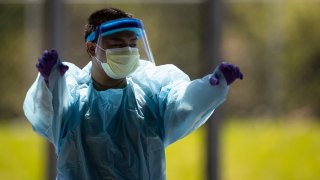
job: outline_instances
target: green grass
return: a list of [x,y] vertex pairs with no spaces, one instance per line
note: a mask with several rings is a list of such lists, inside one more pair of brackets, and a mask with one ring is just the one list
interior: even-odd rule
[[45,164],[43,160],[45,159],[45,151],[44,140],[38,136],[34,133],[29,125],[25,123],[20,124],[17,123],[13,124],[1,124],[0,127],[0,180],[40,180],[44,179]]
[[[300,121],[288,122],[280,122],[260,120],[252,121],[239,121],[229,121],[223,124],[220,142],[220,158],[221,168],[220,176],[222,180],[317,180],[320,176],[320,124],[313,122],[304,123]],[[167,149],[167,174],[168,180],[182,179],[187,180],[191,180],[206,179],[204,165],[206,161],[203,148],[205,144],[205,129],[200,129],[189,136],[173,145]]]
[[[221,180],[317,180],[320,176],[320,124],[313,122],[304,123],[300,122],[283,122],[265,121],[261,120],[257,121],[241,121],[229,121],[223,124],[221,132],[220,146],[221,174]],[[44,179],[46,150],[45,141],[33,132],[30,125],[17,124],[5,124],[0,126],[0,179],[21,180],[39,180]],[[198,180],[206,178],[205,171],[205,164],[206,160],[205,151],[205,128],[202,128],[183,139],[169,146],[166,151],[167,161],[167,180]]]
[[314,180],[319,179],[320,175],[320,125],[316,123],[304,123],[300,121],[296,122],[295,121],[284,123],[258,120],[254,122],[238,121],[225,125],[222,137],[222,171],[223,179],[228,180],[248,180],[252,179],[265,180]]
[[200,180],[205,178],[205,164],[206,166],[205,157],[205,132],[203,128],[197,130],[188,136],[183,139],[176,142],[168,146],[166,150],[166,159],[167,165],[166,163],[167,172],[166,170],[168,180]]

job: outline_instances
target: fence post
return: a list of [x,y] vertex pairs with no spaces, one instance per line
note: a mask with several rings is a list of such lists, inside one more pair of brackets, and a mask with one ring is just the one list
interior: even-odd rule
[[[224,7],[223,0],[205,0],[203,10],[203,26],[204,30],[203,41],[203,51],[204,57],[202,70],[207,73],[211,71],[220,63],[221,59],[221,45],[222,31],[223,17]],[[219,174],[219,136],[220,124],[222,120],[222,114],[221,109],[219,111],[214,113],[214,118],[211,116],[206,126],[207,128],[207,180],[216,180],[220,179]]]
[[[65,34],[65,24],[66,20],[65,15],[65,5],[64,0],[44,0],[44,16],[43,20],[44,30],[43,44],[44,48],[49,50],[53,48],[57,49],[59,55],[64,54]],[[47,168],[46,179],[51,180],[55,180],[57,175],[56,168],[56,164],[57,158],[54,147],[51,143],[47,143],[48,150],[47,163],[48,161]]]

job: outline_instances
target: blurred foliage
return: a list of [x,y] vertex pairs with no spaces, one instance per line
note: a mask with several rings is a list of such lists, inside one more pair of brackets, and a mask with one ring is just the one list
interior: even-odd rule
[[0,41],[2,46],[0,49],[0,65],[1,69],[0,74],[1,78],[0,89],[1,94],[0,103],[0,120],[5,118],[12,117],[18,117],[22,115],[21,110],[22,104],[22,100],[25,96],[25,92],[21,87],[21,85],[24,85],[25,78],[24,77],[24,72],[23,59],[25,59],[24,52],[24,21],[23,14],[24,16],[23,5],[14,4],[8,5],[0,4],[0,20],[1,24],[0,33]]
[[[229,95],[229,99],[224,106],[228,108],[228,116],[268,116],[288,114],[305,116],[310,115],[319,116],[320,99],[319,68],[319,52],[320,26],[317,22],[320,16],[319,3],[314,2],[304,3],[291,3],[286,0],[276,3],[245,3],[227,2],[224,20],[223,39],[223,56],[225,60],[239,65],[245,75],[244,81],[239,81],[233,84]],[[173,63],[189,75],[193,80],[211,72],[202,72],[202,65],[201,55],[203,31],[202,27],[205,23],[201,3],[177,4],[179,3],[157,4],[148,3],[144,4],[76,4],[68,3],[66,9],[67,14],[65,36],[65,48],[61,52],[62,59],[72,62],[81,67],[88,63],[89,58],[84,48],[83,32],[87,17],[92,11],[108,6],[114,6],[132,13],[137,17],[143,19],[157,65]],[[0,39],[3,45],[0,50],[2,83],[0,85],[1,96],[0,105],[0,117],[18,117],[23,116],[22,109],[22,104],[25,94],[35,77],[34,65],[42,52],[32,53],[38,55],[27,56],[26,51],[37,49],[44,50],[40,47],[34,47],[35,41],[46,41],[45,37],[40,37],[31,42],[24,42],[26,31],[34,31],[25,27],[25,9],[23,4],[0,4],[0,19],[3,25],[0,31],[2,35]],[[35,6],[38,10],[41,6]]]
[[228,3],[225,21],[223,43],[223,53],[227,59],[239,65],[245,74],[245,80],[234,84],[230,92],[229,100],[227,103],[228,115],[261,116],[267,116],[268,117],[280,115],[299,116],[303,117],[310,116],[315,116],[319,117],[320,113],[319,109],[320,105],[320,62],[320,47],[319,43],[320,37],[319,31],[320,27],[318,20],[320,17],[320,3],[315,2],[313,3],[293,3],[282,1],[278,1],[274,3]]
[[318,116],[320,116],[320,45],[320,24],[316,21],[320,19],[320,3],[315,4],[308,4],[304,5],[296,4],[291,4],[287,6],[286,27],[284,30],[284,48],[284,71],[286,79],[284,83],[285,97],[284,101],[287,102],[284,107],[288,110],[296,109],[300,110],[302,107],[306,111],[312,111],[308,113],[314,113]]
[[226,13],[223,37],[223,56],[229,61],[240,66],[241,69],[244,74],[244,81],[237,82],[231,86],[233,86],[228,97],[232,100],[227,102],[229,107],[233,107],[231,111],[227,108],[228,113],[233,113],[229,115],[254,115],[258,114],[261,115],[268,114],[268,108],[271,108],[268,102],[271,92],[268,92],[267,81],[270,70],[265,67],[268,62],[267,55],[267,45],[266,43],[268,36],[267,30],[269,25],[268,23],[267,4],[250,3],[246,4],[246,3],[233,4],[229,3],[226,7]]

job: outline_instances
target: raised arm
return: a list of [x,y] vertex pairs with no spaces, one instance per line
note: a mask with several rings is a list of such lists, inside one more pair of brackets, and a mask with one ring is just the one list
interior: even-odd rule
[[69,68],[69,67],[61,63],[58,54],[56,50],[52,50],[50,51],[44,51],[43,55],[38,59],[38,63],[36,66],[39,72],[39,74],[36,80],[28,91],[24,102],[23,109],[26,116],[29,121],[32,125],[34,130],[39,134],[47,139],[56,145],[57,145],[63,130],[63,115],[67,110],[70,104],[71,96],[67,88],[65,76],[64,75]]
[[244,78],[238,67],[227,63],[221,63],[216,69],[213,74],[204,77],[190,82],[186,81],[180,81],[162,88],[160,96],[160,107],[164,121],[164,142],[166,146],[184,137],[205,123],[206,121],[217,107],[225,101],[229,87],[228,86],[235,80]]

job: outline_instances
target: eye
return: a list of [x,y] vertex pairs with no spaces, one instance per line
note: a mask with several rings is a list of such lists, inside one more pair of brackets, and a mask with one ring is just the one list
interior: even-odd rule
[[117,43],[115,44],[110,44],[110,46],[108,47],[113,48],[122,48],[127,46],[127,44],[123,43]]
[[135,43],[130,43],[129,46],[132,47],[137,47],[137,44]]

